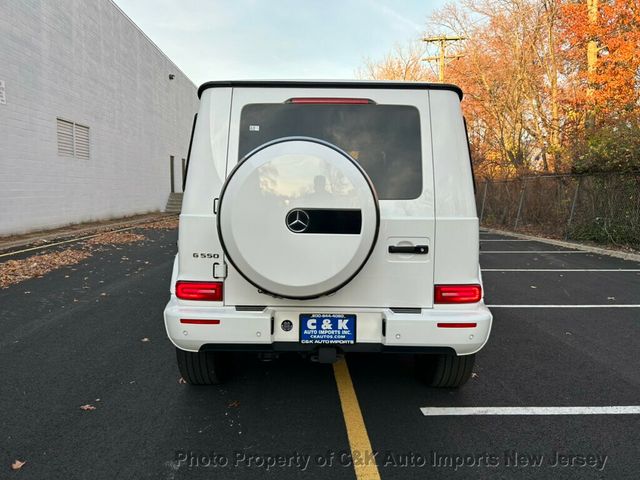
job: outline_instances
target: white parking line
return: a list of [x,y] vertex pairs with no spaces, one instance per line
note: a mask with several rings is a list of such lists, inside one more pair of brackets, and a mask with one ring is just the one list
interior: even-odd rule
[[640,269],[482,269],[482,272],[640,272]]
[[480,254],[547,254],[551,253],[556,254],[587,254],[592,253],[587,251],[567,250],[554,250],[532,251],[482,251],[481,249]]
[[420,408],[421,412],[426,416],[452,416],[475,415],[605,415],[640,414],[640,406],[588,406],[584,407],[426,407]]
[[520,308],[551,308],[640,308],[640,304],[594,304],[590,305],[584,304],[576,304],[554,305],[546,305],[542,304],[538,305],[521,305],[515,304],[511,305],[507,304],[501,305],[487,305],[488,308],[514,308],[512,309]]

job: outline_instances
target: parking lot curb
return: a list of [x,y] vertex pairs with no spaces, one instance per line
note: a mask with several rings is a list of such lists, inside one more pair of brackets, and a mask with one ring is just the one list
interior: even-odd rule
[[61,239],[71,239],[97,233],[107,233],[123,227],[134,227],[174,216],[175,215],[159,212],[157,213],[148,214],[126,218],[121,218],[108,221],[91,222],[84,226],[80,225],[76,225],[48,230],[38,231],[23,235],[17,235],[15,239],[11,237],[0,238],[0,252],[7,252],[24,247],[38,244],[44,247]]
[[593,253],[629,260],[640,262],[640,254],[633,253],[614,250],[571,242],[534,236],[518,233],[490,228],[484,227],[480,227],[488,233],[515,237],[519,239],[535,241],[568,248],[572,248]]

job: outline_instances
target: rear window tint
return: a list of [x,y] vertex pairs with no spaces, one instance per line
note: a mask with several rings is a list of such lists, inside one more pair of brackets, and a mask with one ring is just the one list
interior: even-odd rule
[[360,164],[370,177],[381,200],[393,200],[414,199],[420,196],[422,189],[422,163],[419,113],[415,107],[409,106],[367,104],[363,105],[284,104],[249,104],[243,108],[241,116],[239,151],[239,159],[264,143],[283,137],[302,136],[317,138],[335,145],[348,153]]

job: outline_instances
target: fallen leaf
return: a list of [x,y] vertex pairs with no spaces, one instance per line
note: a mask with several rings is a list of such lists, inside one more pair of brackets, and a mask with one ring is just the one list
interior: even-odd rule
[[85,243],[91,245],[109,245],[124,244],[135,243],[147,239],[144,235],[128,232],[108,232],[94,237],[86,241]]
[[228,405],[228,407],[239,407],[240,403],[238,400],[232,400]]
[[183,377],[180,377],[178,381],[179,384],[185,384],[187,383]]
[[141,228],[148,229],[166,230],[170,229],[174,229],[178,227],[178,217],[172,216],[172,217],[164,219],[150,223],[141,225]]
[[11,469],[15,471],[16,470],[20,470],[26,463],[26,461],[21,461],[17,459],[11,464]]
[[62,267],[77,264],[91,256],[91,253],[83,250],[73,249],[67,249],[62,251],[40,254],[29,258],[17,260],[9,260],[0,264],[0,289],[16,284],[29,279],[42,277],[46,274]]
[[86,405],[83,405],[79,408],[85,411],[91,411],[96,409],[96,407],[92,405],[88,404],[84,404]]

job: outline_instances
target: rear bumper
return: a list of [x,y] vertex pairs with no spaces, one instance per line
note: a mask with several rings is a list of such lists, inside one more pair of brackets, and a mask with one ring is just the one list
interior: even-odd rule
[[[452,308],[423,309],[413,313],[397,313],[390,309],[357,308],[345,309],[319,309],[323,312],[354,313],[358,316],[356,332],[357,344],[338,347],[344,351],[372,351],[420,353],[454,351],[459,355],[473,354],[482,348],[488,339],[491,330],[492,316],[488,308],[483,303]],[[164,312],[164,317],[167,334],[176,347],[190,352],[205,349],[246,351],[313,351],[317,346],[300,344],[298,340],[298,319],[300,313],[312,313],[313,309],[304,310],[285,307],[268,307],[261,311],[247,311],[225,306],[219,307],[181,304],[173,295]],[[181,324],[182,319],[220,320],[214,325]],[[476,323],[474,328],[442,328],[437,325],[447,323]],[[293,327],[289,332],[282,331],[281,324],[285,319],[293,322]]]

